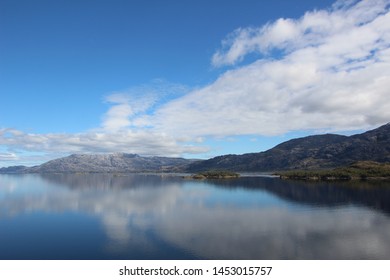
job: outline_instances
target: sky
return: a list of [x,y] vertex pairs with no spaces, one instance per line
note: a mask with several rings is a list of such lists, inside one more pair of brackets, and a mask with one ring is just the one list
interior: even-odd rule
[[263,1],[253,0],[229,1],[225,0],[167,1],[137,0],[130,1],[118,0],[35,0],[0,0],[0,167],[14,165],[36,165],[51,159],[76,153],[135,153],[146,156],[167,156],[191,158],[208,158],[224,154],[238,154],[264,151],[288,139],[323,133],[355,134],[388,123],[390,117],[390,0],[346,0],[342,1],[284,0]]

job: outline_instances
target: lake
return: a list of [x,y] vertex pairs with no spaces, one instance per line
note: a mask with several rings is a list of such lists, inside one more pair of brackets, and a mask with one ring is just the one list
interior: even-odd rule
[[316,183],[282,180],[278,178],[256,176],[225,180],[191,180],[172,175],[112,174],[27,174],[23,175],[0,175],[0,259],[248,259],[390,259],[390,182],[372,182]]

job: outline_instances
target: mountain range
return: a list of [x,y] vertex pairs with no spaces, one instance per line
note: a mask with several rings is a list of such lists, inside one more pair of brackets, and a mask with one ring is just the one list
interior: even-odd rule
[[220,169],[236,171],[258,172],[287,170],[298,169],[314,169],[333,168],[348,165],[357,161],[363,161],[390,162],[390,123],[358,135],[347,136],[332,134],[316,135],[293,139],[282,143],[267,151],[256,153],[251,153],[240,155],[226,155],[220,156],[207,160],[193,163],[188,167],[188,171],[195,172],[212,169]]
[[184,169],[196,160],[192,160],[181,158],[159,157],[143,157],[136,154],[118,153],[112,154],[73,154],[69,156],[52,160],[40,165],[32,167],[18,166],[0,168],[0,173],[64,173],[87,172],[97,172],[95,173],[112,172],[128,173],[135,172],[178,172]]
[[237,155],[224,155],[205,160],[193,160],[181,158],[157,157],[144,157],[134,154],[119,153],[111,154],[75,154],[70,156],[49,161],[41,165],[32,167],[16,166],[0,168],[0,173],[42,173],[65,172],[192,172],[197,172],[209,170],[228,170],[242,172],[263,172],[298,169],[318,169],[339,167],[347,165],[357,161],[363,161],[390,162],[390,122],[378,128],[359,134],[348,136],[333,134],[316,135],[293,139],[282,143],[269,150],[262,152]]

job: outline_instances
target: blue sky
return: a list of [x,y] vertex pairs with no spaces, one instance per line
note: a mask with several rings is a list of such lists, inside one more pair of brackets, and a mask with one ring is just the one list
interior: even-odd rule
[[250,0],[230,1],[85,1],[46,1],[0,0],[0,167],[18,164],[33,165],[50,159],[75,153],[131,152],[143,155],[182,156],[190,158],[206,158],[223,154],[263,151],[291,138],[317,133],[333,132],[347,134],[358,132],[389,122],[390,54],[390,17],[388,0],[353,1],[254,1]]

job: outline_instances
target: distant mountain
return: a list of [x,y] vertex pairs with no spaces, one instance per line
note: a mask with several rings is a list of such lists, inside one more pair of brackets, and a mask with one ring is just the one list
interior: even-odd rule
[[0,174],[3,173],[21,173],[27,169],[29,168],[25,166],[11,166],[9,167],[4,167],[0,168]]
[[216,169],[221,169],[240,172],[261,172],[300,169],[312,169],[333,168],[348,165],[357,161],[390,162],[390,122],[376,129],[360,134],[345,136],[333,134],[317,135],[294,139],[282,143],[267,151],[240,155],[225,155],[205,160],[191,160],[180,158],[158,157],[144,157],[134,154],[119,153],[113,154],[75,154],[70,156],[49,161],[41,165],[33,167],[16,166],[4,168],[0,168],[0,173],[29,173],[80,172],[190,172],[198,172]]
[[269,150],[263,152],[238,155],[229,155],[219,156],[211,159],[190,164],[187,169],[188,172],[197,172],[214,169],[222,169],[234,171],[260,172],[265,171],[287,170],[296,169],[311,169],[332,168],[347,165],[357,161],[365,161],[390,162],[390,122],[376,129],[348,137],[334,134],[317,135],[294,139],[282,143]]
[[185,166],[195,161],[181,158],[155,157],[144,157],[134,154],[117,153],[113,154],[74,154],[67,157],[57,159],[49,161],[41,165],[27,168],[25,167],[18,170],[17,167],[10,167],[0,170],[0,173],[50,173],[85,172],[173,172],[182,170],[184,165]]

